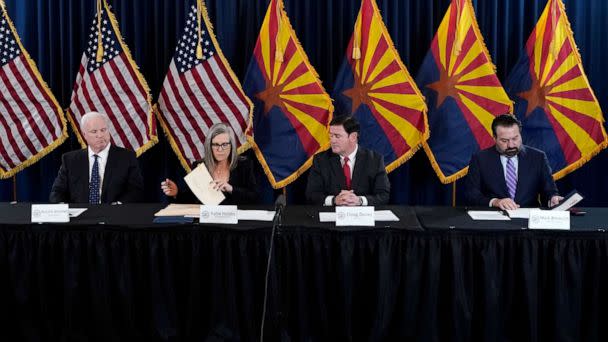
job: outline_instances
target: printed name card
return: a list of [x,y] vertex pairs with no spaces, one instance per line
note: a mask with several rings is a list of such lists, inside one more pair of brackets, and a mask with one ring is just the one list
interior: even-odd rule
[[375,226],[374,213],[374,206],[367,206],[349,207],[337,206],[336,209],[336,226]]
[[529,216],[529,229],[549,229],[570,230],[570,213],[567,211],[543,210],[537,209],[531,209]]
[[69,222],[69,204],[33,204],[31,207],[31,222],[34,223],[50,222],[51,223],[64,223]]
[[210,223],[233,224],[238,224],[237,209],[237,205],[200,205],[200,223]]

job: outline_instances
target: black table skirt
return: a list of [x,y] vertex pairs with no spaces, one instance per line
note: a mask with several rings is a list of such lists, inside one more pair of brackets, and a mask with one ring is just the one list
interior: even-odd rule
[[[464,231],[444,230],[421,231],[396,227],[352,230],[337,230],[298,224],[287,219],[288,224],[277,231],[271,273],[265,334],[267,341],[389,341],[406,340],[429,341],[607,341],[608,329],[603,319],[608,303],[608,238],[601,232]],[[128,226],[105,224],[66,226],[3,224],[0,230],[0,341],[259,341],[264,288],[264,279],[271,231],[269,226],[252,229],[228,229],[216,226]]]

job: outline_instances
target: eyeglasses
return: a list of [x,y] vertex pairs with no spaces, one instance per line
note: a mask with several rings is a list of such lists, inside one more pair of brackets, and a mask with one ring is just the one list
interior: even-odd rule
[[216,150],[223,150],[231,148],[231,143],[227,143],[229,142],[225,143],[220,143],[222,144],[215,143],[211,143],[212,148]]

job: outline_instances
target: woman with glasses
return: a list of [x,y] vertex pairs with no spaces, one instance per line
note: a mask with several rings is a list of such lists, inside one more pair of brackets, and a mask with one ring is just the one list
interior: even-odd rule
[[[221,123],[217,123],[211,127],[207,138],[204,144],[204,148],[205,156],[202,161],[195,162],[192,167],[194,169],[203,161],[213,179],[213,188],[222,191],[226,198],[221,204],[254,204],[257,199],[256,181],[253,172],[253,165],[249,158],[237,155],[235,135],[233,131],[227,124]],[[165,195],[173,198],[176,202],[187,203],[194,203],[199,202],[189,188],[179,190],[177,184],[169,179],[167,179],[161,183],[161,188]]]

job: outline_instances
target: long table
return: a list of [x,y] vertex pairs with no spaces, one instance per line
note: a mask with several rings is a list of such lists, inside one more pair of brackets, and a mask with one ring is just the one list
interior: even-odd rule
[[[342,228],[318,221],[318,211],[326,208],[288,206],[276,233],[269,282],[264,334],[266,341],[308,341],[347,340],[385,341],[404,340],[435,341],[606,341],[608,330],[602,319],[607,306],[608,270],[607,208],[587,208],[588,216],[572,218],[573,231],[530,231],[520,222],[473,222],[466,214],[466,208],[432,207],[388,207],[400,218],[400,222],[380,222],[374,227]],[[159,204],[94,206],[68,224],[29,224],[29,204],[0,204],[0,324],[0,341],[111,341],[134,340],[159,341],[188,340],[217,341],[259,341],[264,295],[264,285],[272,225],[268,222],[242,222],[237,225],[176,224],[152,224],[152,214],[163,206]]]

